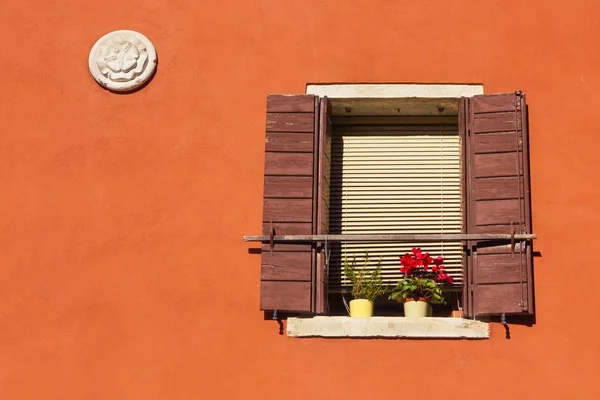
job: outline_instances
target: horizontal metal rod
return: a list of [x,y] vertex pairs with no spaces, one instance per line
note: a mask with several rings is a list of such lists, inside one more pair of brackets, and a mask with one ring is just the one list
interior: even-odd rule
[[287,235],[261,236],[244,236],[244,242],[283,242],[324,242],[327,240],[329,242],[404,242],[417,241],[426,242],[449,241],[471,241],[494,240],[512,240],[519,241],[536,239],[538,237],[534,234],[521,234],[515,233],[514,236],[510,234],[344,234],[322,235]]

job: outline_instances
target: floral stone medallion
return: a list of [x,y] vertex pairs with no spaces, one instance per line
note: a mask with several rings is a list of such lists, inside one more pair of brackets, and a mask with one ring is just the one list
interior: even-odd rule
[[149,80],[155,72],[157,61],[157,55],[154,47],[147,37],[137,32],[128,30],[118,30],[105,35],[97,41],[90,52],[89,61],[89,68],[92,75],[99,84],[111,91],[120,92],[131,91],[141,86]]

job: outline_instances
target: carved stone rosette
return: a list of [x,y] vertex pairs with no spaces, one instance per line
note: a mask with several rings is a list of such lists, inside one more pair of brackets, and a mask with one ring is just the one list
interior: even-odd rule
[[128,30],[118,30],[105,35],[97,41],[90,52],[89,61],[89,68],[92,75],[99,84],[111,91],[120,92],[132,91],[141,86],[151,78],[155,71],[157,62],[156,50],[147,37],[137,32]]

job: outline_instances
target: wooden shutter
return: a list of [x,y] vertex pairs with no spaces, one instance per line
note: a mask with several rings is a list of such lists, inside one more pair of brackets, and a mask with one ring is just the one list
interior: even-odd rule
[[[316,172],[317,188],[318,193],[316,234],[330,234],[330,190],[331,186],[330,182],[331,166],[332,132],[331,116],[332,106],[326,96],[320,100],[319,120],[318,168]],[[315,288],[316,296],[316,314],[328,314],[328,259],[330,252],[330,245],[325,250],[324,245],[317,254],[316,284]]]
[[[318,98],[311,95],[268,95],[267,100],[266,139],[263,216],[263,235],[270,235],[272,228],[277,235],[296,234],[312,234],[316,232],[316,211],[314,197],[316,190],[314,177],[316,169],[317,153]],[[315,253],[313,245],[304,244],[280,243],[275,245],[272,252],[269,244],[263,244],[262,249],[260,306],[261,310],[271,310],[305,312],[314,312]]]
[[[531,223],[529,177],[528,134],[525,95],[519,92],[502,94],[482,95],[461,99],[462,128],[466,130],[466,187],[467,191],[466,218],[468,233],[531,233]],[[471,316],[502,314],[533,314],[532,256],[531,243],[525,241],[514,243],[514,247],[508,242],[481,242],[467,243],[470,250],[466,278],[466,313]]]

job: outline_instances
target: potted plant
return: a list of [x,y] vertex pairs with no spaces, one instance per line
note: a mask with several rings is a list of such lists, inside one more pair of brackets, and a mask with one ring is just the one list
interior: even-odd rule
[[344,263],[344,273],[350,281],[352,285],[352,295],[354,299],[350,301],[350,316],[353,318],[365,318],[373,316],[373,303],[376,298],[388,292],[382,283],[380,262],[375,269],[369,269],[370,260],[367,252],[364,263],[361,267],[357,263],[355,255],[350,262],[346,256]]
[[401,266],[400,271],[404,276],[390,294],[389,299],[395,300],[404,304],[405,317],[423,317],[430,316],[432,312],[431,304],[446,304],[440,285],[443,283],[452,283],[453,278],[444,272],[443,257],[432,258],[428,252],[423,253],[420,248],[413,248],[412,253],[407,253],[400,258]]

